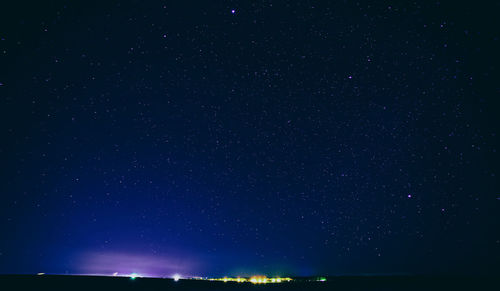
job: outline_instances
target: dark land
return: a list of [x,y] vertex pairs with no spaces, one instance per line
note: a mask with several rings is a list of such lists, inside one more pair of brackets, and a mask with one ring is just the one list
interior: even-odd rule
[[380,290],[499,290],[499,280],[493,277],[443,276],[354,276],[328,277],[328,282],[308,282],[306,278],[297,278],[295,282],[276,284],[259,285],[250,283],[216,282],[193,280],[183,280],[175,281],[171,279],[147,278],[137,278],[133,280],[125,277],[72,276],[66,275],[45,275],[41,276],[31,275],[0,275],[0,290],[7,290],[203,290],[336,290],[367,290],[371,291]]

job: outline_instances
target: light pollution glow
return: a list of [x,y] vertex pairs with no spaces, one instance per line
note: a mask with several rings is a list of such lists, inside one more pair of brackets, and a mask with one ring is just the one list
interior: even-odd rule
[[289,277],[268,277],[261,275],[245,277],[246,276],[216,278],[200,277],[196,277],[188,274],[196,271],[200,264],[194,260],[178,254],[174,256],[153,256],[125,253],[103,252],[89,252],[80,257],[78,268],[81,272],[80,275],[91,275],[121,277],[127,277],[131,279],[152,277],[153,278],[170,278],[176,281],[183,279],[205,280],[212,281],[233,282],[242,283],[246,282],[256,284],[278,283],[291,282],[293,279]]
[[176,256],[153,256],[119,253],[105,253],[93,252],[82,255],[78,263],[78,269],[81,274],[126,277],[147,277],[170,278],[180,277],[179,273],[186,274],[196,269],[199,264],[192,259]]

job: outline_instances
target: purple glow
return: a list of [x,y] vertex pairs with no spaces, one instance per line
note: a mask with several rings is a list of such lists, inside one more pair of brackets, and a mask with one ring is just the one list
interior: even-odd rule
[[183,276],[190,275],[198,264],[189,258],[178,255],[168,256],[158,256],[134,254],[122,253],[105,253],[95,252],[84,254],[78,264],[78,268],[82,274],[94,275],[117,276],[130,276],[130,274],[136,274],[137,277],[170,277],[174,274],[183,274]]
[[413,196],[410,194],[408,194],[407,197],[410,198]]
[[235,9],[232,9],[231,12],[233,14],[235,14]]

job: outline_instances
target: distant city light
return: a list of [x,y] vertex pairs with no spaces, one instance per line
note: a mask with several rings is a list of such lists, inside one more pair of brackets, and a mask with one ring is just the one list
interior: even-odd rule
[[132,273],[131,275],[130,273],[130,277],[129,275],[130,279],[135,280],[136,278],[137,276],[138,278],[138,274],[136,273]]
[[174,281],[176,281],[176,282],[180,280],[181,278],[182,277],[178,274],[174,274],[173,277]]
[[227,277],[219,278],[198,278],[196,279],[202,280],[215,281],[232,282],[236,282],[241,283],[248,282],[256,284],[280,283],[284,282],[288,282],[292,281],[292,278],[281,278],[279,277],[269,278],[265,276],[254,276],[249,278],[239,277],[235,278],[229,277],[225,276]]

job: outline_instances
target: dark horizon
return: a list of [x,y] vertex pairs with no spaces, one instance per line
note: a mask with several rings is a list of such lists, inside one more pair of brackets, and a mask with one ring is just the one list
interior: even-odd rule
[[496,14],[500,3],[469,5],[453,2],[403,3],[387,1],[299,1],[175,1],[57,1],[30,1],[5,5],[0,13],[0,191],[3,200],[0,206],[0,274],[46,273],[65,274],[104,273],[228,276],[250,274],[305,276],[347,274],[498,274],[500,270],[500,200],[498,182],[498,72],[500,40]]
[[10,276],[0,275],[0,284],[15,285],[18,289],[59,290],[87,290],[92,289],[113,290],[117,289],[124,290],[220,290],[254,290],[258,288],[262,290],[332,290],[332,287],[336,290],[455,290],[488,289],[498,284],[498,279],[491,277],[480,278],[464,277],[357,277],[330,278],[328,281],[300,280],[277,284],[272,283],[255,286],[251,283],[219,282],[196,280],[181,280],[177,281],[170,279],[140,278],[133,279],[127,278],[94,277],[76,276],[24,276],[20,275]]

